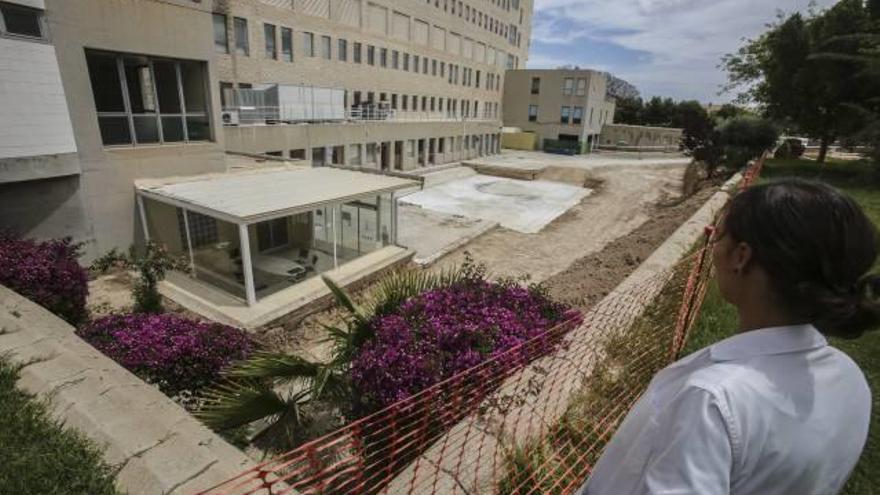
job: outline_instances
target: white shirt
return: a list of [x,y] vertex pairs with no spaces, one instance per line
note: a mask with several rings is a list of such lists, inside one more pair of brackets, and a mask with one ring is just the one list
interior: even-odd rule
[[739,334],[680,360],[657,374],[645,393],[625,419],[593,470],[592,476],[578,493],[585,495],[721,495],[822,495],[839,493],[856,464],[865,445],[870,420],[871,392],[861,371],[847,355],[828,345],[824,337],[811,325],[761,329]]

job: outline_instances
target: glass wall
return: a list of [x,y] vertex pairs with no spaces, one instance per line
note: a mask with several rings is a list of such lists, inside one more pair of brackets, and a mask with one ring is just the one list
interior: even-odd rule
[[175,206],[144,198],[144,205],[150,239],[165,247],[170,254],[187,259],[190,263],[189,275],[197,280],[201,281],[241,299],[245,299],[244,277],[242,265],[238,225],[191,211],[186,211]]

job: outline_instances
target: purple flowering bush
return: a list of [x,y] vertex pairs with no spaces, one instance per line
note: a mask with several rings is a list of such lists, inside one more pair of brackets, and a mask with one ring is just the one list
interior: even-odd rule
[[79,245],[75,244],[68,238],[40,242],[30,239],[22,239],[6,233],[0,233],[0,283],[27,298],[43,306],[66,321],[74,325],[81,323],[87,317],[86,300],[88,293],[88,272],[78,263]]
[[193,321],[174,314],[135,314],[111,315],[95,320],[77,331],[80,336],[100,351],[143,379],[156,385],[166,394],[173,397],[185,391],[196,392],[210,385],[220,377],[220,373],[234,362],[247,358],[252,349],[252,343],[244,331],[221,324]]
[[[551,301],[539,286],[523,287],[512,282],[492,282],[479,277],[468,277],[451,285],[430,290],[405,301],[395,310],[375,316],[370,323],[373,337],[360,348],[351,363],[351,377],[358,403],[367,410],[376,410],[412,395],[430,386],[510,350],[564,322],[580,321],[581,313],[562,304]],[[528,361],[530,356],[513,356],[514,360]]]

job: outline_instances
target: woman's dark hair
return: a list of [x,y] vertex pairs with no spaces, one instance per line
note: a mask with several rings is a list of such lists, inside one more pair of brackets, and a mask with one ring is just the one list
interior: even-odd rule
[[792,316],[812,323],[824,334],[846,338],[855,338],[880,322],[880,305],[874,295],[880,295],[880,277],[868,274],[878,255],[877,231],[858,204],[828,185],[819,182],[799,180],[781,180],[752,187],[736,196],[732,201],[725,220],[725,234],[740,242],[745,242],[752,248],[754,259],[770,276],[773,291],[779,302]]

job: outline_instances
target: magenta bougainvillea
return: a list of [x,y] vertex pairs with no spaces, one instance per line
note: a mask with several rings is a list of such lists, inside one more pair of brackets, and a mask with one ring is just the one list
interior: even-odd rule
[[220,324],[195,321],[173,314],[126,314],[107,316],[96,320],[78,330],[78,334],[96,348],[143,379],[156,385],[169,396],[174,396],[184,391],[195,392],[211,384],[220,377],[220,372],[235,361],[245,359],[252,349],[252,344],[245,331]]
[[87,270],[78,264],[79,246],[68,239],[59,239],[41,242],[30,239],[22,239],[6,233],[0,233],[0,283],[39,304],[73,325],[81,323],[87,317],[86,302],[88,291],[88,283]]
[[563,322],[578,321],[581,316],[579,312],[564,305],[550,301],[540,289],[523,287],[512,283],[497,283],[479,279],[467,279],[449,286],[429,291],[408,300],[392,313],[378,316],[372,322],[374,337],[361,348],[352,363],[352,381],[361,407],[373,410],[405,398],[488,359],[503,353],[531,339],[545,334],[547,330]]

